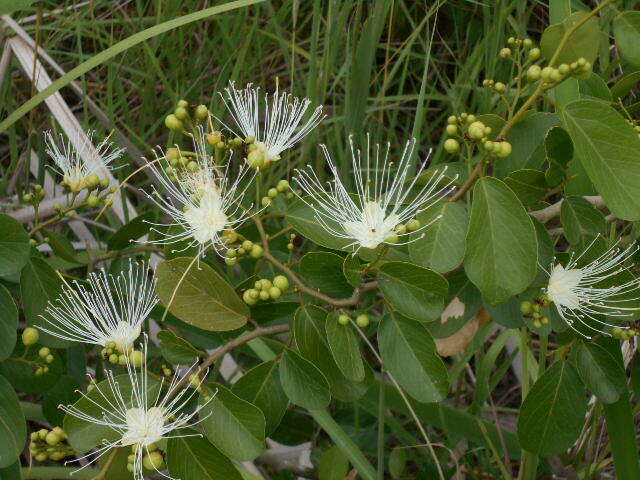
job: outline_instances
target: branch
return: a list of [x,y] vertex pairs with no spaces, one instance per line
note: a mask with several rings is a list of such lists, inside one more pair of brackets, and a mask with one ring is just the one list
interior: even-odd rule
[[[559,216],[561,211],[561,207],[563,200],[563,198],[557,202],[551,205],[540,210],[527,212],[532,216],[544,224],[553,218]],[[603,200],[601,196],[583,196],[588,201],[595,207],[599,209],[602,209],[606,207]]]

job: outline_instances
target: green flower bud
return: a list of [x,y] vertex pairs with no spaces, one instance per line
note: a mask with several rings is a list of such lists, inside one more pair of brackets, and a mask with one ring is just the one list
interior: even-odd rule
[[163,469],[165,465],[164,463],[164,459],[161,453],[157,451],[149,453],[143,457],[143,465],[145,469],[150,470],[159,471]]
[[539,319],[535,319],[533,322],[533,326],[538,329],[542,327],[542,323]]
[[85,184],[88,189],[92,189],[98,187],[100,184],[100,179],[96,173],[88,175],[85,179]]
[[364,328],[368,326],[370,322],[369,316],[366,314],[361,314],[357,316],[356,321],[357,325],[362,328]]
[[225,258],[225,262],[228,266],[232,266],[236,265],[237,261],[237,258]]
[[471,124],[468,129],[468,134],[470,138],[478,140],[484,137],[484,130],[485,126],[482,122],[476,121]]
[[562,80],[562,76],[558,69],[553,69],[551,73],[549,75],[549,80],[552,82],[558,82]]
[[563,76],[565,76],[570,73],[570,68],[568,64],[562,64],[558,66],[558,72]]
[[50,454],[50,459],[53,461],[59,461],[65,458],[66,456],[66,454],[64,452],[60,451],[56,451]]
[[183,124],[181,120],[174,114],[169,114],[165,119],[165,125],[169,130],[176,131],[182,131],[183,129]]
[[118,365],[123,366],[125,366],[127,363],[127,356],[124,354],[122,354],[118,356],[118,362],[117,360]]
[[541,71],[541,77],[544,81],[548,82],[551,81],[551,76],[555,69],[551,67],[547,66],[548,67],[544,67]]
[[468,114],[465,119],[468,124],[470,124],[476,121],[476,119],[475,115],[471,114]]
[[500,82],[496,82],[493,87],[495,91],[499,93],[503,93],[506,91],[506,87],[504,83]]
[[32,327],[26,327],[22,334],[22,341],[25,346],[29,346],[33,345],[37,343],[39,339],[39,333],[37,329]]
[[531,48],[528,53],[528,57],[532,60],[536,60],[540,57],[541,53],[541,50],[538,48]]
[[270,298],[275,299],[279,298],[281,296],[282,292],[283,291],[279,288],[275,286],[273,286],[269,288],[268,293],[270,297]]
[[288,243],[287,245],[287,249],[291,251],[292,250],[294,249],[294,244],[292,243]]
[[540,320],[542,324],[543,325],[544,325],[548,324],[550,320],[549,319],[548,317],[543,316]]
[[254,244],[249,253],[250,258],[258,259],[262,257],[263,255],[263,250],[262,246],[255,244]]
[[204,105],[201,104],[196,107],[195,112],[195,117],[199,120],[203,120],[207,118],[209,113],[208,108]]
[[267,193],[268,197],[272,198],[276,198],[277,197],[279,192],[278,191],[276,188],[270,188]]
[[35,460],[39,462],[43,462],[47,460],[48,459],[48,455],[45,453],[39,453],[39,454],[35,456]]
[[55,432],[51,431],[46,435],[45,440],[45,442],[49,445],[54,446],[59,444],[61,440],[61,439]]
[[458,141],[452,138],[448,138],[444,143],[444,148],[447,153],[454,154],[458,152],[460,148],[460,145]]
[[[243,299],[245,303],[251,306],[251,305],[255,305],[257,303],[257,299],[251,298],[253,297],[249,294],[250,290],[248,290],[243,293]],[[254,290],[252,290],[256,292],[256,295],[258,292]]]
[[142,352],[138,350],[132,350],[129,355],[129,359],[132,365],[136,367],[138,367],[142,366],[144,358],[144,356]]
[[416,219],[412,219],[407,222],[406,227],[407,231],[411,232],[415,231],[419,229],[421,225],[420,221]]
[[511,57],[512,52],[510,48],[505,48],[507,47],[500,49],[499,56],[503,59],[507,59]]
[[532,302],[528,301],[522,301],[520,305],[520,310],[523,315],[529,315],[534,312],[533,311],[533,306]]
[[100,199],[96,196],[95,195],[91,195],[89,196],[88,196],[86,201],[88,206],[92,208],[94,208],[98,207],[100,203]]
[[209,145],[214,146],[218,144],[222,139],[222,133],[219,131],[214,131],[206,135],[206,139],[209,144]]
[[450,124],[456,124],[457,122],[458,121],[456,116],[452,115],[447,118],[447,123]]
[[452,136],[457,134],[458,133],[458,129],[457,125],[451,124],[450,124],[446,126],[445,130],[447,134]]
[[264,155],[261,151],[256,149],[250,152],[247,157],[247,164],[252,168],[259,169],[263,167],[265,162]]
[[54,358],[52,354],[50,354],[46,356],[44,360],[45,360],[45,362],[49,364],[53,362]]
[[34,197],[34,195],[30,193],[29,193],[22,196],[22,199],[24,203],[30,203],[33,201]]
[[344,314],[340,314],[338,318],[338,323],[342,325],[346,325],[349,324],[350,320],[349,316]]
[[537,65],[533,65],[528,68],[526,75],[527,75],[527,80],[531,82],[535,82],[541,78],[541,71],[542,69]]
[[49,348],[47,347],[43,347],[39,350],[38,354],[40,357],[44,359],[45,358],[51,353]]
[[496,152],[497,156],[502,158],[506,157],[510,155],[512,151],[512,147],[510,143],[508,142],[500,142],[500,150]]
[[187,108],[189,105],[188,101],[182,99],[177,102],[177,107],[183,108]]
[[516,43],[516,39],[513,37],[509,37],[507,40],[507,44],[510,45],[514,45]]
[[525,39],[524,39],[522,43],[525,48],[529,48],[533,45],[533,41],[531,39],[527,38]]
[[270,295],[268,290],[261,290],[259,293],[259,299],[265,301],[270,299]]
[[269,207],[272,203],[272,199],[268,197],[264,197],[261,199],[261,203],[263,207]]
[[113,364],[117,364],[119,359],[119,357],[118,355],[114,353],[109,356],[108,361]]
[[283,275],[279,275],[273,278],[273,285],[281,290],[285,290],[289,287],[290,283],[287,277]]
[[276,188],[278,192],[284,192],[288,190],[290,188],[288,180],[282,179],[277,184]]

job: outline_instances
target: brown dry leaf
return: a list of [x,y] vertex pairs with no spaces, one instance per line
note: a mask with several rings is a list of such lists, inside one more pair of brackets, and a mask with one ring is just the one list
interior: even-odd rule
[[[466,347],[473,339],[478,329],[485,311],[482,307],[479,312],[475,315],[453,335],[445,338],[435,339],[438,354],[442,356],[450,356],[464,351]],[[451,319],[458,318],[464,314],[465,305],[458,297],[454,297],[450,304],[446,307],[441,316],[441,322],[445,323]]]

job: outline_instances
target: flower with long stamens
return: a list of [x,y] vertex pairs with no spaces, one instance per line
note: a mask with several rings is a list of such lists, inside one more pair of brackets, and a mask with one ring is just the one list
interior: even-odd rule
[[[276,90],[272,95],[264,94],[264,112],[260,111],[261,96],[258,88],[253,88],[250,83],[243,89],[237,89],[234,82],[230,82],[229,86],[220,95],[241,134],[240,136],[254,139],[250,147],[249,160],[252,165],[256,164],[255,160],[261,161],[266,164],[280,159],[280,154],[291,147],[303,138],[323,120],[322,106],[318,106],[304,119],[311,103],[310,99],[294,97],[290,94]],[[234,129],[227,126],[229,130],[235,133]]]
[[235,229],[256,212],[251,212],[253,204],[246,208],[242,206],[244,196],[256,172],[245,165],[240,166],[239,171],[232,177],[231,162],[227,161],[225,166],[217,166],[212,156],[207,153],[204,134],[201,128],[194,140],[196,154],[195,169],[169,170],[171,174],[167,174],[167,169],[159,168],[156,161],[148,163],[168,194],[163,196],[154,186],[149,198],[163,211],[172,218],[171,226],[179,227],[180,231],[171,235],[153,227],[162,237],[151,242],[159,244],[170,244],[187,241],[185,249],[198,246],[200,256],[211,245],[220,255],[225,248],[224,233]]
[[[169,385],[165,389],[164,380],[157,382],[149,375],[147,365],[147,341],[146,334],[142,349],[144,358],[139,372],[128,360],[126,366],[128,375],[116,377],[110,369],[106,373],[106,381],[96,385],[90,394],[79,392],[86,401],[101,411],[102,416],[96,416],[92,413],[84,411],[76,405],[61,405],[60,408],[67,414],[89,423],[104,426],[116,432],[116,439],[112,441],[105,440],[103,446],[82,458],[91,458],[80,470],[92,464],[114,447],[131,446],[135,456],[134,465],[134,479],[139,480],[143,479],[143,456],[153,451],[155,443],[163,439],[199,436],[201,434],[177,434],[176,429],[192,427],[204,419],[193,420],[208,402],[204,402],[194,409],[185,408],[198,393],[198,389],[192,388],[186,380],[192,373],[196,363],[182,374],[173,376]],[[167,478],[173,478],[159,472]]]
[[104,347],[110,346],[123,353],[130,351],[140,334],[142,324],[158,300],[154,292],[154,281],[148,274],[147,264],[131,262],[119,275],[111,275],[102,270],[89,274],[86,285],[76,281],[66,285],[59,296],[49,303],[42,317],[46,323],[40,329],[56,337],[71,341],[100,345]]
[[300,196],[301,200],[314,210],[318,221],[331,235],[352,241],[345,248],[353,246],[374,249],[383,244],[398,244],[398,237],[409,233],[401,231],[401,225],[436,203],[451,191],[452,180],[445,180],[445,169],[433,172],[428,181],[414,189],[427,164],[421,164],[415,172],[411,170],[410,160],[416,140],[409,140],[405,145],[396,168],[389,158],[390,144],[383,149],[378,145],[372,148],[367,135],[367,145],[364,154],[354,147],[353,140],[349,138],[356,195],[351,195],[341,181],[338,171],[325,145],[321,146],[333,177],[326,189],[310,164],[304,170],[297,170],[294,179],[306,196]]
[[90,176],[97,174],[102,166],[107,167],[121,156],[124,151],[124,148],[117,148],[106,138],[95,147],[93,143],[94,131],[88,131],[85,135],[78,133],[74,143],[59,134],[57,140],[50,130],[45,134],[45,150],[52,159],[56,165],[55,171],[63,177],[63,184],[69,188],[72,192],[76,193],[86,186]]
[[640,287],[638,278],[625,279],[618,283],[614,282],[624,274],[631,275],[625,264],[638,249],[634,244],[621,250],[617,243],[595,259],[583,266],[578,266],[581,259],[594,244],[599,237],[595,238],[579,256],[572,255],[566,265],[554,262],[549,271],[545,270],[550,278],[545,289],[546,299],[554,304],[560,316],[568,326],[581,335],[590,338],[573,324],[577,322],[591,331],[607,334],[605,327],[615,327],[615,325],[604,321],[598,317],[607,317],[619,319],[630,318],[638,308],[628,307],[629,303],[639,300]]

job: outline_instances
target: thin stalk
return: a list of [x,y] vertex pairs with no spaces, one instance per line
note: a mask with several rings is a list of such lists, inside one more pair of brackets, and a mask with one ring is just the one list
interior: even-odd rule
[[[384,472],[385,468],[384,455],[385,446],[384,441],[385,417],[385,383],[381,381],[379,386],[378,405],[378,415],[377,450],[378,462],[377,460],[378,478],[380,480],[384,480]],[[384,376],[384,370],[381,368],[380,374],[383,379]]]

